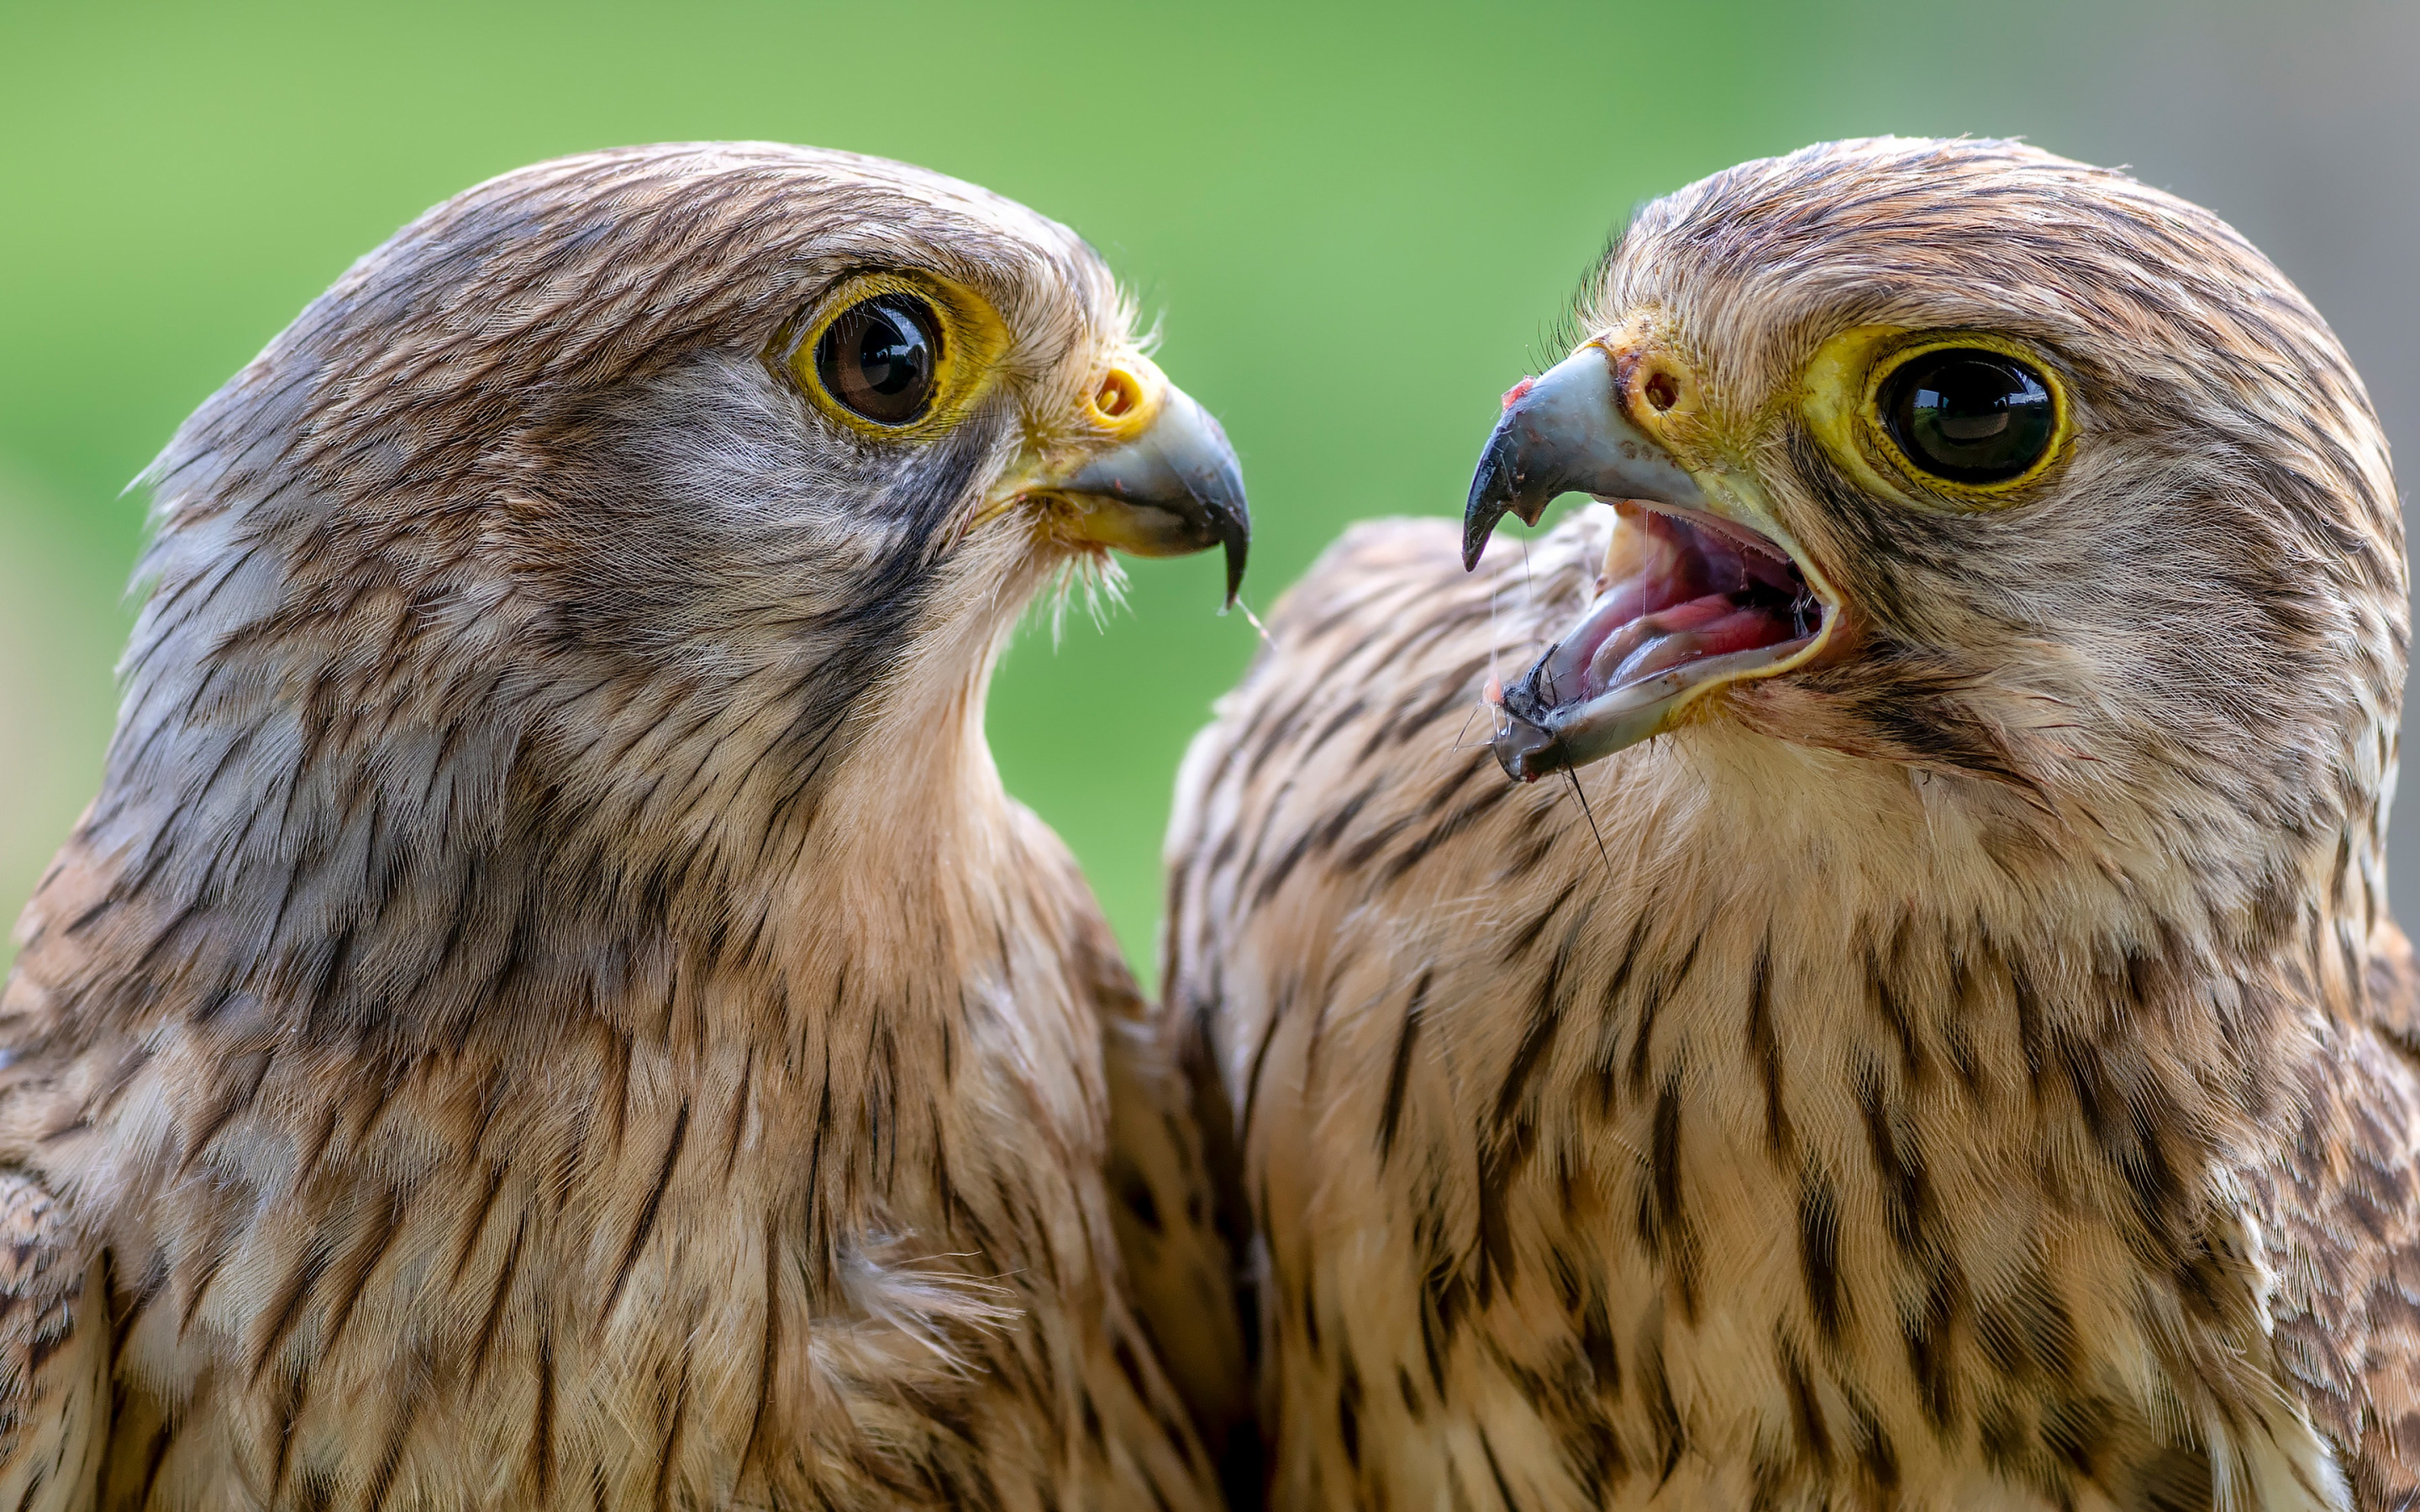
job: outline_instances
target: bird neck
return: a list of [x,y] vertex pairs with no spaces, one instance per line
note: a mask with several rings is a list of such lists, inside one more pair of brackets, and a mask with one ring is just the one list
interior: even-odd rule
[[2044,832],[2039,809],[1986,784],[1708,728],[1668,743],[1625,767],[1623,788],[1594,805],[1606,852],[1582,824],[1564,846],[1585,895],[1603,892],[1590,933],[1606,949],[1632,948],[1631,981],[1730,974],[1732,998],[1770,1004],[1772,1039],[1819,1079],[1889,1061],[1971,1072],[1978,1042],[1998,1034],[2010,1083],[2081,1078],[2071,1102],[2079,1118],[2094,1109],[2092,1080],[2151,1060],[2180,1072],[2175,1101],[2212,1125],[2259,1116],[2299,1046],[2366,1011],[2366,963],[2404,949],[2353,847],[2326,835],[2255,856],[2225,874],[2170,848],[2131,841],[2121,819]]

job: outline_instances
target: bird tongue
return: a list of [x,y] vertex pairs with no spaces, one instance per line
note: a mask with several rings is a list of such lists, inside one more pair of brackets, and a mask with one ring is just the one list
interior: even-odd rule
[[1789,642],[1813,633],[1816,610],[1807,587],[1792,563],[1771,543],[1694,512],[1686,517],[1625,501],[1615,503],[1621,518],[1607,549],[1597,597],[1580,621],[1538,668],[1537,687],[1558,705],[1577,703],[1699,659]]

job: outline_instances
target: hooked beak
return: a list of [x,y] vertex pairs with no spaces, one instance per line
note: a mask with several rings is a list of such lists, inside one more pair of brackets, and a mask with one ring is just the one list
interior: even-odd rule
[[[1577,491],[1615,504],[1621,515],[1587,612],[1502,694],[1495,753],[1509,775],[1524,782],[1596,761],[1670,728],[1684,706],[1717,687],[1790,671],[1811,657],[1831,630],[1837,598],[1781,537],[1752,481],[1726,472],[1695,474],[1626,413],[1615,355],[1592,342],[1542,377],[1512,391],[1478,465],[1466,506],[1464,548],[1466,568],[1476,566],[1495,527],[1508,511],[1532,525],[1556,496]],[[1654,364],[1668,406],[1694,398],[1682,386],[1696,381],[1683,365],[1660,354]]]
[[1703,507],[1704,498],[1691,475],[1624,416],[1617,393],[1612,361],[1604,349],[1591,344],[1512,393],[1478,465],[1466,510],[1464,558],[1466,569],[1475,567],[1495,528],[1508,510],[1534,526],[1548,503],[1564,493],[1580,492],[1602,498],[1645,498],[1688,507]]
[[1193,399],[1138,359],[1133,362],[1140,374],[1113,373],[1102,394],[1112,394],[1120,381],[1130,383],[1129,403],[1147,407],[1121,442],[1078,460],[1068,471],[1045,473],[1033,490],[1057,495],[1077,508],[1069,532],[1080,539],[1145,557],[1183,556],[1221,545],[1226,558],[1226,605],[1233,605],[1245,571],[1249,537],[1249,517],[1239,462],[1218,422]]

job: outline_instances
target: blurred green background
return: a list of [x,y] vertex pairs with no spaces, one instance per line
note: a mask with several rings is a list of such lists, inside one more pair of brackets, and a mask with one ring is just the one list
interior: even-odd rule
[[[1544,346],[1578,277],[1634,204],[1736,161],[1851,133],[2004,133],[2134,171],[2225,213],[2300,280],[2348,339],[2396,436],[2420,420],[2420,303],[2409,287],[2420,227],[2420,158],[2411,147],[2420,68],[2420,5],[2032,3],[1435,6],[876,4],[613,6],[0,5],[0,912],[11,917],[94,786],[112,716],[111,667],[131,615],[120,595],[141,537],[141,500],[121,491],[178,422],[356,256],[427,205],[488,176],[562,152],[653,139],[774,138],[901,157],[983,183],[1077,226],[1165,318],[1164,366],[1223,418],[1245,460],[1257,527],[1248,599],[1264,607],[1350,518],[1456,509],[1500,390],[1557,356]],[[1008,783],[1074,843],[1138,965],[1150,968],[1168,789],[1183,746],[1252,649],[1241,617],[1214,618],[1216,565],[1201,560],[1137,567],[1129,609],[1098,632],[1075,616],[1061,646],[1029,632],[993,693],[990,730]]]

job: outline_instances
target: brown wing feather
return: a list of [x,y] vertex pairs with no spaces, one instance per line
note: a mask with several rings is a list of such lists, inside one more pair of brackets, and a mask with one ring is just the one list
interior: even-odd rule
[[2420,983],[2409,942],[2390,920],[2381,919],[2369,945],[2366,1020],[2331,1026],[2300,1089],[2301,1121],[2273,1165],[2248,1176],[2261,1221],[2261,1247],[2275,1282],[2270,1307],[2277,1369],[2291,1383],[2314,1422],[2335,1444],[2359,1512],[2405,1508],[2420,1498],[2420,1067],[2413,1027],[2420,1020]]
[[0,1174],[0,1505],[42,1512],[91,1507],[97,1499],[100,1458],[106,1443],[108,1330],[101,1269],[83,1260],[67,1231],[63,1212],[40,1187],[22,1173]]
[[1231,1218],[1241,1198],[1215,1158],[1225,1121],[1212,1066],[1156,1021],[1103,922],[1096,916],[1081,945],[1080,968],[1101,1011],[1109,1110],[1109,1179],[1117,1239],[1138,1317],[1229,1486],[1232,1505],[1240,1492],[1257,1492],[1258,1460],[1246,1330],[1241,1316]]
[[2369,1021],[2406,1053],[2420,1057],[2420,967],[2409,939],[2392,919],[2381,918],[2372,933],[2366,954],[2366,1005]]
[[[1292,797],[1332,812],[1348,801],[1335,765],[1298,766],[1308,704],[1367,669],[1353,658],[1403,651],[1395,638],[1419,623],[1427,651],[1442,641],[1482,656],[1493,634],[1484,588],[1471,595],[1458,558],[1458,535],[1446,520],[1423,518],[1366,520],[1350,527],[1271,608],[1268,631],[1288,648],[1285,656],[1263,656],[1190,747],[1180,775],[1168,847],[1168,914],[1163,935],[1162,1001],[1148,1051],[1157,1084],[1184,1098],[1216,1203],[1211,1215],[1238,1289],[1232,1310],[1217,1314],[1222,1332],[1233,1317],[1251,1353],[1233,1365],[1267,1378],[1267,1278],[1251,1207],[1243,1125],[1247,1090],[1228,1074],[1247,1054],[1232,1041],[1244,1031],[1221,999],[1220,980],[1241,958],[1252,910],[1223,906],[1215,895],[1230,875],[1241,837],[1266,832],[1270,810]],[[1248,1440],[1231,1433],[1224,1469],[1231,1506],[1258,1506],[1268,1494],[1264,1460],[1281,1433],[1265,1415],[1280,1406],[1280,1383],[1272,1378],[1229,1386],[1221,1374],[1218,1397],[1242,1430],[1247,1391],[1256,1392],[1261,1414]],[[1190,1297],[1200,1285],[1158,1286],[1140,1284],[1160,1317],[1176,1302],[1205,1319],[1213,1315]],[[1389,686],[1401,699],[1434,702],[1442,685],[1431,679]],[[1423,622],[1410,606],[1434,609],[1441,583],[1468,599]],[[1249,795],[1241,812],[1231,807],[1238,771]],[[1185,1250],[1199,1255],[1205,1247],[1197,1227]],[[1357,781],[1370,775],[1367,767],[1346,767]],[[1471,702],[1449,690],[1450,703]]]

